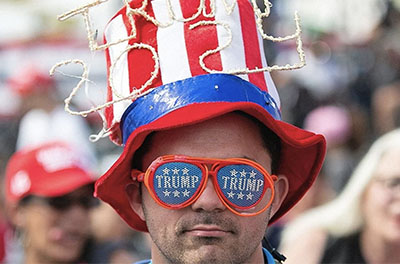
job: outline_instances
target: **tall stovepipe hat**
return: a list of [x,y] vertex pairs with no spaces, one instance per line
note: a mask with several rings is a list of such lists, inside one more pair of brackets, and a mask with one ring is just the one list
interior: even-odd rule
[[[254,0],[233,0],[229,3],[225,0],[142,0],[124,1],[124,6],[109,22],[104,32],[104,44],[98,45],[94,38],[95,34],[91,27],[89,9],[107,1],[99,0],[60,16],[61,21],[77,14],[82,14],[85,20],[91,50],[106,50],[108,73],[108,99],[106,103],[81,112],[74,112],[69,109],[69,102],[88,76],[86,70],[81,81],[66,100],[66,109],[72,113],[84,115],[104,108],[106,127],[102,136],[109,135],[113,142],[124,145],[123,153],[108,171],[97,181],[95,195],[110,204],[133,228],[143,231],[147,231],[146,223],[131,209],[125,190],[126,186],[133,181],[130,177],[133,156],[143,143],[147,135],[155,131],[170,129],[200,122],[234,111],[242,111],[254,117],[279,136],[281,140],[281,150],[280,165],[276,173],[286,175],[289,181],[289,192],[281,207],[270,221],[274,222],[296,204],[311,186],[321,167],[325,153],[325,141],[323,137],[296,127],[281,121],[280,104],[279,96],[269,72],[275,70],[290,70],[303,67],[304,61],[298,18],[295,14],[296,31],[293,35],[285,37],[275,37],[265,34],[262,27],[262,19],[269,16],[270,2],[265,0],[265,12],[261,12]],[[264,54],[263,39],[274,41],[296,40],[299,63],[285,66],[268,66]],[[61,65],[73,62],[85,65],[81,60],[62,61],[53,68],[52,72]]]

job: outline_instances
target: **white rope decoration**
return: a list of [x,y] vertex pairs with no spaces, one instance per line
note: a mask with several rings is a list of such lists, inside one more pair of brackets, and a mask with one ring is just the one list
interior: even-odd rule
[[[91,141],[96,141],[101,138],[109,136],[111,132],[107,127],[104,115],[100,111],[114,104],[127,100],[134,100],[152,91],[154,88],[148,89],[158,74],[160,68],[158,55],[156,50],[150,45],[143,43],[135,43],[132,45],[128,45],[111,64],[109,69],[110,73],[108,78],[108,82],[113,94],[113,100],[83,111],[74,111],[70,109],[70,104],[72,99],[77,93],[84,83],[88,81],[89,72],[84,62],[80,60],[76,59],[64,61],[58,63],[52,67],[49,74],[53,75],[57,68],[72,63],[82,65],[83,71],[80,80],[65,100],[65,110],[69,113],[75,115],[80,115],[86,117],[89,113],[97,112],[103,120],[103,129],[96,135],[91,136]],[[230,15],[234,10],[237,4],[237,0],[209,0],[211,9],[207,12],[206,0],[201,0],[196,12],[187,18],[181,18],[177,17],[174,11],[170,0],[165,0],[169,19],[168,21],[160,21],[146,12],[149,0],[142,0],[140,7],[136,8],[131,7],[128,0],[121,0],[126,8],[126,14],[132,29],[128,36],[105,44],[99,45],[96,40],[97,32],[93,28],[89,12],[91,8],[103,4],[109,0],[95,0],[92,2],[74,9],[63,14],[57,17],[61,21],[66,20],[76,15],[82,15],[88,39],[89,49],[93,52],[106,49],[114,45],[129,41],[130,40],[136,38],[137,32],[135,20],[135,16],[141,16],[147,21],[158,27],[165,28],[177,23],[184,23],[192,21],[196,19],[201,15],[207,18],[215,18],[216,10],[216,1],[222,1],[227,15]],[[221,21],[208,21],[202,20],[190,26],[189,29],[193,29],[199,26],[213,25],[222,26],[226,31],[228,35],[227,41],[216,48],[205,52],[199,57],[199,62],[202,69],[209,73],[226,73],[234,75],[297,69],[305,66],[305,54],[302,46],[300,22],[297,12],[295,12],[294,17],[296,28],[295,33],[289,36],[279,37],[272,36],[265,33],[262,25],[263,20],[270,15],[270,9],[272,5],[269,0],[263,0],[265,8],[263,13],[257,5],[256,0],[250,0],[256,17],[257,28],[263,39],[269,40],[275,42],[280,42],[292,40],[296,40],[296,49],[299,59],[298,63],[282,65],[274,65],[261,68],[248,69],[248,68],[219,71],[214,69],[208,68],[204,62],[206,57],[219,52],[224,49],[230,46],[232,42],[232,32],[228,24]],[[115,66],[123,55],[133,49],[147,49],[152,53],[152,57],[154,61],[154,69],[145,83],[139,88],[133,86],[131,94],[126,95],[122,95],[114,88],[113,77]]]
[[63,21],[68,19],[78,14],[81,14],[85,12],[90,8],[101,4],[106,2],[109,0],[97,0],[93,2],[82,6],[67,12],[63,14],[58,16],[58,20]]
[[223,1],[225,8],[226,13],[229,15],[233,12],[234,8],[236,5],[236,0],[233,0],[231,5],[228,4],[226,0],[223,0]]
[[83,67],[83,71],[81,76],[77,78],[80,78],[80,80],[76,86],[72,89],[72,91],[68,97],[64,100],[65,106],[65,111],[66,111],[71,114],[76,115],[81,115],[85,117],[87,116],[87,114],[79,112],[73,111],[70,109],[70,104],[73,97],[78,91],[82,86],[84,82],[88,80],[88,75],[89,73],[86,64],[81,60],[75,59],[71,59],[73,60],[68,60],[62,61],[53,66],[50,71],[50,75],[53,76],[57,68],[66,65],[73,63],[74,64],[79,64]]
[[58,67],[72,63],[79,64],[83,66],[83,72],[79,82],[73,89],[71,93],[65,100],[65,110],[69,113],[73,115],[80,115],[84,117],[91,113],[96,112],[113,104],[126,100],[133,100],[150,92],[153,89],[150,89],[145,92],[143,92],[147,87],[151,85],[152,81],[156,78],[159,70],[159,61],[155,49],[149,45],[140,43],[141,44],[136,43],[128,46],[115,60],[110,67],[110,72],[113,73],[115,65],[122,55],[132,49],[147,49],[152,52],[155,63],[154,71],[151,73],[151,77],[138,89],[134,89],[130,94],[125,96],[119,95],[115,89],[113,89],[113,80],[110,73],[109,83],[114,95],[118,99],[114,99],[114,100],[92,108],[88,110],[80,111],[79,112],[71,110],[69,106],[72,99],[77,93],[82,86],[85,81],[88,81],[88,71],[86,66],[84,62],[80,60],[68,60],[60,62],[53,66],[50,71],[50,75],[53,75],[55,71]]
[[[160,68],[158,55],[155,49],[151,46],[147,44],[139,43],[134,43],[133,45],[129,45],[115,60],[110,67],[110,71],[109,84],[113,92],[114,97],[119,97],[119,99],[113,99],[118,102],[129,99],[135,99],[140,96],[142,96],[150,92],[155,88],[150,89],[144,92],[145,89],[150,86],[153,81],[157,76]],[[148,49],[152,53],[152,57],[155,63],[153,72],[151,74],[150,78],[139,88],[133,89],[132,93],[126,96],[121,95],[114,89],[113,78],[112,78],[114,71],[115,66],[119,60],[122,56],[124,54],[132,49]],[[106,104],[110,104],[110,102]]]

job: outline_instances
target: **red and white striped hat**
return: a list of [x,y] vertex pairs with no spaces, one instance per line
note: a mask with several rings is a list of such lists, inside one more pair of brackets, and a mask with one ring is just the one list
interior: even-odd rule
[[[282,140],[281,166],[278,173],[284,174],[289,178],[290,188],[289,193],[281,208],[273,218],[272,222],[281,216],[295,204],[306,192],[319,172],[325,153],[325,142],[323,137],[303,130],[281,121],[279,96],[269,73],[272,70],[299,68],[298,65],[275,66],[269,67],[264,55],[263,38],[274,40],[285,40],[268,36],[262,30],[261,21],[268,13],[261,13],[254,0],[236,0],[229,4],[225,1],[185,0],[133,0],[116,14],[107,25],[104,36],[108,69],[108,106],[105,112],[111,139],[115,142],[124,145],[124,151],[112,167],[96,182],[96,196],[111,204],[124,219],[133,227],[146,232],[146,224],[131,210],[124,188],[129,184],[132,159],[135,152],[141,145],[148,134],[154,131],[197,123],[233,111],[243,111],[255,117],[277,134]],[[294,37],[301,46],[299,28]],[[299,47],[300,59],[303,54]]]

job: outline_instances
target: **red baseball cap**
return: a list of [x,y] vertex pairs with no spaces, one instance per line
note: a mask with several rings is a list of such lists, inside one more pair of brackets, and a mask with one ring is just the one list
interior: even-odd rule
[[89,169],[82,154],[65,143],[61,142],[50,142],[39,146],[23,149],[15,153],[10,159],[7,165],[5,178],[6,200],[9,203],[16,203],[24,197],[30,195],[35,195],[47,197],[61,196],[90,183],[93,183],[96,179]]
[[32,63],[20,69],[20,67],[7,81],[9,86],[13,92],[22,97],[28,96],[35,92],[42,92],[44,93],[52,89],[55,84],[54,78],[51,78],[47,72],[42,71],[36,67]]

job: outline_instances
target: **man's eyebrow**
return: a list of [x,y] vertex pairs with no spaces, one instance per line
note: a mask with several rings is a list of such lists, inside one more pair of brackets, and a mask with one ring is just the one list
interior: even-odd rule
[[268,173],[272,174],[272,168],[267,168],[259,163],[259,162],[254,159],[249,157],[245,155],[244,155],[240,157],[246,159],[247,159],[255,162],[263,167]]
[[244,155],[245,156],[240,157],[242,158],[250,160],[255,162],[258,163],[255,159],[249,157]]

